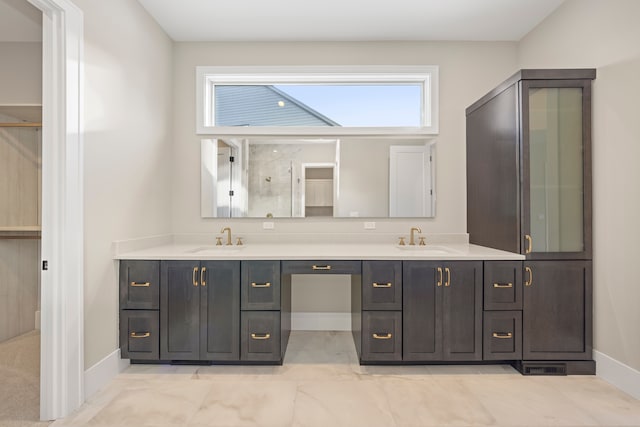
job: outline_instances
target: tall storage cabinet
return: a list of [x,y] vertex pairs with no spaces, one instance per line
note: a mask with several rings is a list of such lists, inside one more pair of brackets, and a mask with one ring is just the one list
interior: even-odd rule
[[564,70],[522,70],[467,108],[467,227],[471,243],[524,254],[528,260],[523,263],[523,360],[520,366],[525,373],[569,373],[589,373],[595,369],[592,360],[592,260],[591,141],[591,84],[596,74],[594,69],[568,69]]

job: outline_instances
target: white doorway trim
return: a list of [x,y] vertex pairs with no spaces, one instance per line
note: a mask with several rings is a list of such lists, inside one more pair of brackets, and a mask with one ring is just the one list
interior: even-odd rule
[[83,127],[82,123],[83,95],[83,15],[81,10],[69,0],[27,0],[43,12],[43,77],[42,224],[41,259],[48,261],[48,270],[41,272],[42,293],[41,364],[40,416],[42,420],[51,420],[64,417],[84,403],[83,276]]

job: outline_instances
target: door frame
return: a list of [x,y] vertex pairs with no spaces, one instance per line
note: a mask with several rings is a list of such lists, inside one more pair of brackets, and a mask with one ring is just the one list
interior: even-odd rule
[[84,355],[83,276],[84,272],[83,241],[83,64],[83,12],[69,0],[27,0],[42,12],[43,41],[42,82],[43,128],[42,145],[42,228],[41,257],[48,262],[48,269],[41,271],[41,347],[40,420],[51,420],[64,417],[84,403]]

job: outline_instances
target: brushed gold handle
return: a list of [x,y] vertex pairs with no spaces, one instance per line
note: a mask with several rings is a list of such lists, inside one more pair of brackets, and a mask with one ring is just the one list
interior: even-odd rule
[[528,275],[528,280],[525,281],[525,286],[527,286],[527,287],[532,285],[533,277],[532,271],[530,267],[525,267],[525,271]]
[[271,286],[271,282],[261,283],[252,282],[251,285],[252,287],[257,288],[267,288]]
[[388,288],[392,287],[392,283],[381,283],[373,282],[372,285],[375,288]]
[[331,270],[331,265],[326,265],[322,266],[320,265],[313,265],[312,268],[312,270]]
[[451,283],[451,273],[449,268],[445,268],[445,271],[447,275],[447,278],[445,283],[445,287],[450,287]]
[[146,338],[150,336],[150,332],[140,333],[135,332],[131,332],[130,335],[131,338]]
[[198,286],[198,283],[196,279],[196,276],[198,272],[198,267],[194,267],[193,269],[192,276],[192,280],[193,286]]
[[200,281],[202,286],[204,287],[206,286],[205,275],[206,271],[206,267],[202,267],[200,273]]
[[525,250],[525,254],[528,254],[532,252],[532,238],[529,234],[525,235],[525,239],[527,242],[527,247]]
[[502,284],[498,283],[494,283],[493,286],[495,288],[513,288],[513,283]]
[[132,287],[150,287],[150,282],[136,282],[132,281],[130,285]]
[[437,286],[440,287],[442,286],[443,278],[443,271],[441,267],[438,267],[437,270],[438,275]]
[[373,333],[372,335],[374,339],[383,340],[391,339],[392,338],[392,334],[391,333],[383,334]]
[[511,332],[506,333],[494,332],[493,332],[492,336],[494,337],[492,338],[505,339],[511,339],[513,336]]
[[269,333],[261,334],[252,333],[251,336],[252,339],[257,340],[266,340],[270,338],[270,334]]

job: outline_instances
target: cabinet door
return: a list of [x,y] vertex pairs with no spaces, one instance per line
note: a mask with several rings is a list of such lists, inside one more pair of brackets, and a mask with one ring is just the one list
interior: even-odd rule
[[592,269],[590,261],[529,261],[524,263],[523,339],[523,360],[590,360],[592,356]]
[[200,276],[200,297],[201,301],[200,308],[201,317],[200,322],[200,351],[202,360],[239,360],[240,310],[240,261],[208,261],[201,263]]
[[278,311],[242,311],[241,316],[241,360],[246,361],[278,362],[282,362],[281,345],[281,313]]
[[279,310],[281,303],[280,270],[280,261],[244,261],[242,264],[242,299],[241,304],[242,310]]
[[398,361],[402,360],[402,313],[399,311],[364,311],[362,314],[362,361]]
[[363,261],[362,268],[363,272],[362,279],[362,310],[402,310],[402,261]]
[[121,357],[125,359],[144,360],[159,360],[159,354],[158,311],[154,310],[120,310],[120,339]]
[[522,253],[526,253],[530,259],[591,259],[591,110],[590,80],[528,80],[521,82],[522,112],[522,235]]
[[443,333],[443,360],[461,361],[470,360],[482,360],[482,300],[483,270],[481,260],[471,262],[451,262],[443,263],[444,273],[444,282],[442,295]]
[[200,355],[199,342],[200,310],[199,261],[161,261],[161,290],[160,295],[161,299],[160,318],[161,322],[160,351],[161,360],[198,360]]
[[159,307],[159,280],[160,272],[159,261],[135,260],[122,260],[120,264],[119,280],[120,284],[120,309],[138,309],[157,310]]
[[484,261],[484,310],[522,310],[522,261]]
[[442,360],[443,353],[442,342],[442,327],[441,323],[442,315],[441,294],[443,285],[442,274],[443,270],[440,263],[428,261],[404,261],[403,269],[403,360],[414,361]]

